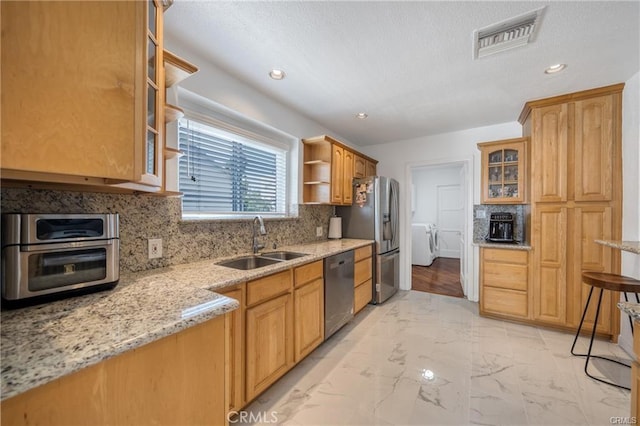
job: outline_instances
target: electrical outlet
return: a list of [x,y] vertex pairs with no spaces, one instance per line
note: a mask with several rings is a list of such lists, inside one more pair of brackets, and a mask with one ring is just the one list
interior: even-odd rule
[[322,237],[323,235],[323,230],[322,226],[318,226],[316,229],[316,236],[318,237]]
[[162,256],[162,239],[148,239],[148,258],[150,259],[161,258]]
[[479,210],[481,209],[477,210],[476,211],[476,219],[485,219],[486,217],[486,211],[484,210]]

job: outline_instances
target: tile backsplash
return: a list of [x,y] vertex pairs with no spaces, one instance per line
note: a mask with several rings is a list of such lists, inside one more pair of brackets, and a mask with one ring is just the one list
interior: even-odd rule
[[[181,199],[140,195],[93,193],[11,188],[2,188],[1,193],[1,212],[6,213],[18,212],[27,213],[120,213],[120,266],[122,271],[138,271],[250,252],[252,241],[252,221],[182,221],[181,216]],[[329,220],[333,212],[332,206],[300,205],[298,209],[299,217],[283,219],[265,219],[266,236],[260,236],[260,240],[269,250],[273,247],[317,241],[326,239]],[[162,238],[163,258],[149,260],[147,251],[149,238]],[[321,225],[323,229],[323,237],[316,237],[316,229]]]
[[[488,237],[489,227],[490,213],[502,212],[511,213],[514,215],[514,239],[520,242],[528,243],[528,237],[525,232],[527,222],[529,213],[528,205],[495,205],[483,204],[481,205],[474,205],[473,212],[474,223],[473,230],[473,242],[478,243],[485,242],[485,237]],[[477,218],[477,213],[480,209],[485,212],[485,218]]]

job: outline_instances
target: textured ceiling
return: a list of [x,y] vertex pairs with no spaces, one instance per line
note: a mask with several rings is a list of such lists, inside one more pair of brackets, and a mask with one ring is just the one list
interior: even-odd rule
[[[192,1],[177,0],[165,15],[165,36],[185,43],[220,67],[251,86],[360,145],[377,144],[516,120],[525,101],[626,81],[640,69],[640,2],[624,2],[362,2],[292,2]],[[474,60],[472,53],[473,31],[538,8],[546,6],[535,41],[525,47]],[[555,75],[545,75],[544,68],[555,63],[567,63],[567,70]],[[274,67],[285,69],[287,76],[283,81],[270,80],[267,72]],[[363,121],[354,117],[361,110],[370,117]]]

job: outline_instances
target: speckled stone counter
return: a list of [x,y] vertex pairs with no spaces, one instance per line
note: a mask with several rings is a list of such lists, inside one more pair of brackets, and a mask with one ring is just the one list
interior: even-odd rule
[[[247,271],[217,265],[218,262],[240,256],[240,255],[174,266],[162,269],[164,273],[168,277],[188,283],[193,286],[214,291],[238,283],[262,277],[306,263],[370,244],[374,241],[353,239],[340,239],[338,240],[329,240],[317,243],[279,247],[274,251],[289,251],[308,254],[306,256]],[[264,250],[265,253],[273,250]],[[252,253],[243,253],[247,256]]]
[[238,302],[210,291],[264,276],[324,257],[371,244],[368,240],[341,239],[309,244],[283,247],[277,249],[305,253],[303,257],[248,271],[242,271],[216,265],[222,258],[121,275],[120,283],[115,289],[32,307],[2,312],[0,334],[1,396],[3,400],[58,378],[223,314],[239,307]]
[[531,246],[526,244],[519,244],[521,243],[515,244],[499,243],[483,242],[474,242],[473,244],[477,246],[483,248],[496,248],[500,249],[519,250],[531,251]]
[[609,240],[595,240],[596,243],[610,247],[637,254],[640,254],[640,241],[631,241]]
[[636,321],[640,321],[640,303],[628,302],[618,302],[617,306],[621,311],[629,316]]

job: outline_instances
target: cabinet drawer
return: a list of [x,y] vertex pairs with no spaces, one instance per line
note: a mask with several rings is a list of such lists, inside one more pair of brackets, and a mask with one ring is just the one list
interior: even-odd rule
[[296,288],[315,279],[323,277],[323,261],[322,260],[311,263],[295,268],[294,272],[295,282],[295,286]]
[[483,257],[484,261],[490,261],[511,263],[527,265],[528,252],[523,250],[495,249],[487,248],[483,248]]
[[247,295],[246,293],[247,307],[261,302],[288,291],[291,289],[291,271],[287,270],[282,272],[249,282],[247,284]]
[[369,246],[361,247],[355,250],[354,257],[354,261],[357,262],[363,259],[368,257],[370,258],[372,254],[372,245],[367,245]]
[[372,278],[372,261],[371,257],[365,259],[355,263],[354,270],[354,286],[357,286],[363,283],[363,282]]
[[373,298],[372,285],[372,280],[370,279],[364,283],[363,283],[355,288],[354,301],[354,313],[356,313],[363,309]]
[[482,280],[483,286],[488,286],[525,291],[527,290],[528,267],[525,265],[518,265],[502,263],[495,263],[487,262],[482,265]]
[[489,287],[483,287],[483,310],[487,312],[527,318],[527,293],[520,291]]

